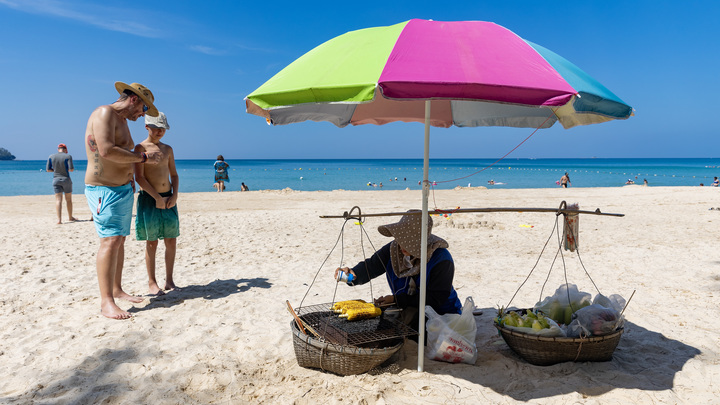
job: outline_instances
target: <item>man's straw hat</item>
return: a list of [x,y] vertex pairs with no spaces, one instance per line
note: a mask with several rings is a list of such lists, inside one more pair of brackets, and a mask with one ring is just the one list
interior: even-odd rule
[[151,91],[144,86],[138,83],[133,83],[129,85],[119,81],[115,83],[115,87],[118,93],[123,94],[124,90],[129,90],[140,97],[148,108],[147,115],[155,117],[158,116],[158,111],[154,104],[154,97]]

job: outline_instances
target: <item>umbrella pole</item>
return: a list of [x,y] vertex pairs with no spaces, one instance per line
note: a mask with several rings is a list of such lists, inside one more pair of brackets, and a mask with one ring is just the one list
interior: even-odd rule
[[[421,233],[421,246],[426,247],[428,238],[427,226],[428,224],[428,207],[429,185],[428,175],[429,171],[429,143],[430,123],[431,101],[426,99],[425,104],[425,117],[424,150],[423,180],[422,191],[422,210]],[[423,248],[421,252],[420,286],[419,311],[419,317],[418,360],[418,371],[423,373],[424,365],[425,331],[425,310],[426,294],[427,272],[427,248]]]

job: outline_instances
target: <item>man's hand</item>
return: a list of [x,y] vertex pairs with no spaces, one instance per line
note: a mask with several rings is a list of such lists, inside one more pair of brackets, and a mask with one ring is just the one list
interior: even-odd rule
[[163,160],[164,156],[162,152],[158,151],[154,151],[152,152],[148,151],[147,153],[146,151],[147,159],[146,164],[157,164],[161,162]]

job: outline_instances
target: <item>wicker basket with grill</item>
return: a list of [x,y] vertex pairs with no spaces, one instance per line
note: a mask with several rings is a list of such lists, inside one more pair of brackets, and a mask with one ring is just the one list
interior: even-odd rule
[[[531,333],[527,332],[527,316],[549,319],[553,318],[539,309],[541,301],[534,308],[511,311],[501,307],[498,312],[498,316],[494,321],[494,325],[508,346],[517,354],[531,364],[543,366],[564,362],[610,361],[624,331],[622,314],[624,310],[624,306],[615,320],[608,321],[609,327],[602,334],[582,333],[578,336],[569,337],[563,336],[554,336]],[[569,218],[567,214],[563,212],[564,220],[564,235],[559,241],[557,255],[562,256],[563,247],[567,250],[576,251],[578,247],[577,240],[578,233],[577,216]],[[556,323],[555,328],[563,327],[563,334],[573,324],[569,320],[574,320],[582,306],[574,305],[569,292],[571,284],[564,284],[558,291],[563,290],[568,292],[567,303],[573,316],[568,313],[565,322],[560,326]],[[507,326],[504,322],[507,315],[514,315],[526,313],[525,324],[520,327]],[[556,225],[551,233],[550,238],[556,231],[559,237],[559,227],[556,219]],[[596,289],[598,288],[583,265],[586,274]],[[527,281],[540,260],[538,260],[523,284]],[[607,298],[601,295],[598,289],[597,301],[600,296],[607,302]],[[622,304],[627,305],[624,300],[620,297]],[[583,264],[577,251],[578,260]],[[522,283],[512,300],[522,287]],[[539,331],[543,327],[535,325]],[[562,259],[563,268],[566,260]],[[548,301],[552,297],[548,297],[544,302]],[[576,330],[583,329],[578,326]]]
[[[334,310],[336,302],[303,306],[299,306],[295,311],[287,302],[288,309],[294,318],[290,325],[294,349],[298,364],[303,367],[319,369],[341,375],[353,375],[367,372],[383,364],[401,349],[407,337],[418,333],[399,319],[399,309],[391,308],[380,309],[372,304],[372,284],[370,283],[371,300],[365,305],[378,312],[366,318],[361,317],[353,321],[351,316],[340,315]],[[345,221],[354,220],[361,221],[360,217],[348,215]],[[308,289],[312,288],[312,283]]]
[[[294,349],[298,363],[301,367],[316,368],[342,375],[350,375],[364,373],[384,363],[403,346],[405,337],[416,334],[416,332],[400,321],[387,310],[379,317],[354,321],[348,321],[338,317],[333,311],[328,310],[332,304],[321,304],[298,308],[297,315],[300,322],[292,321],[291,326]],[[299,329],[300,324],[307,332],[305,334]]]

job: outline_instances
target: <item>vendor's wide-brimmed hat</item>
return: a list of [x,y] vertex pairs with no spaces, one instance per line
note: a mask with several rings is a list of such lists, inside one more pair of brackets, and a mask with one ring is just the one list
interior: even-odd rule
[[[421,237],[422,215],[420,210],[410,210],[406,212],[416,212],[419,214],[409,214],[403,215],[399,222],[378,226],[378,232],[385,236],[394,238],[400,246],[408,252],[414,257],[420,257],[422,252],[421,245]],[[433,223],[432,219],[428,214],[428,236],[427,245],[429,246],[435,243],[444,239],[431,234]]]
[[148,108],[147,115],[155,117],[158,116],[158,111],[154,104],[154,97],[151,91],[141,84],[137,83],[133,83],[129,85],[125,83],[117,81],[119,82],[115,82],[115,87],[118,93],[122,94],[126,89],[131,91],[140,97]]

